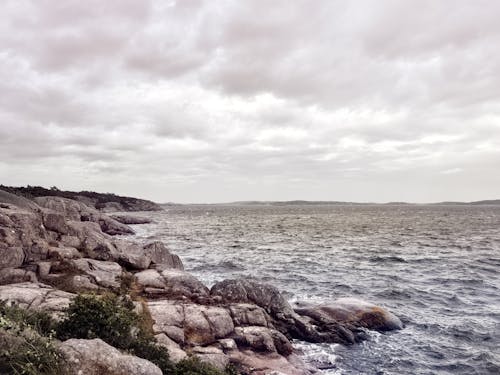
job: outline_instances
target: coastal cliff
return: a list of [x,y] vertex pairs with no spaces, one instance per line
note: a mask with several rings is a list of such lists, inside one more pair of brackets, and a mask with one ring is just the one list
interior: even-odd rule
[[[114,218],[103,213],[94,203],[52,194],[48,196],[23,196],[0,190],[0,300],[23,309],[46,312],[55,319],[61,319],[78,296],[92,295],[105,296],[109,293],[120,296],[133,304],[134,311],[147,317],[148,327],[154,337],[155,344],[167,349],[170,362],[180,363],[187,358],[193,357],[223,372],[231,367],[243,374],[312,374],[318,370],[304,363],[292,343],[293,339],[318,343],[354,344],[365,339],[365,329],[383,331],[402,328],[401,321],[391,313],[375,305],[354,299],[343,299],[322,305],[304,305],[295,310],[275,287],[247,279],[224,280],[209,288],[184,270],[182,260],[161,242],[157,241],[143,245],[118,238],[122,234],[133,234],[133,230],[126,223],[134,221],[121,216]],[[65,373],[99,373],[102,369],[111,374],[161,374],[162,370],[139,353],[110,345],[111,341],[95,332],[93,337],[82,338],[63,334],[55,344],[61,356]],[[0,340],[6,339],[6,329],[0,323]]]

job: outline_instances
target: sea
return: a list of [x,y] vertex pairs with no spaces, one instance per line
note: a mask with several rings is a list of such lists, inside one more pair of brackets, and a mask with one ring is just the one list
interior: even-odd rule
[[151,224],[134,226],[137,241],[161,240],[181,258],[187,270],[209,286],[226,278],[251,278],[276,286],[293,305],[302,302],[327,303],[341,297],[356,297],[387,308],[403,321],[404,329],[387,333],[370,332],[367,341],[354,345],[293,343],[306,361],[321,370],[320,374],[500,374],[500,206],[471,205],[268,205],[167,205],[163,211],[139,213],[155,221]]

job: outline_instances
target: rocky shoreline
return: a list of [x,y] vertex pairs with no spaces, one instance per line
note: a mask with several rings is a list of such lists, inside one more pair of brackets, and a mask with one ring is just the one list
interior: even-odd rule
[[[293,309],[276,288],[246,279],[223,280],[209,289],[184,269],[181,259],[169,251],[163,243],[157,241],[143,245],[120,239],[118,235],[135,233],[127,224],[141,223],[141,219],[128,216],[111,216],[80,201],[57,196],[39,196],[29,199],[0,190],[0,299],[27,309],[43,310],[57,317],[78,293],[116,291],[122,288],[126,280],[132,300],[140,301],[136,308],[148,310],[157,342],[167,348],[172,360],[177,361],[191,355],[220,369],[232,363],[244,374],[313,374],[316,369],[304,363],[292,344],[293,339],[316,343],[354,344],[365,339],[367,329],[384,331],[402,328],[402,323],[396,316],[384,309],[366,302],[348,298],[338,300],[326,305],[306,305]],[[161,374],[161,370],[150,362],[130,355],[126,355],[100,340],[72,339],[58,343],[73,373],[92,373],[92,368],[105,368],[111,374]]]

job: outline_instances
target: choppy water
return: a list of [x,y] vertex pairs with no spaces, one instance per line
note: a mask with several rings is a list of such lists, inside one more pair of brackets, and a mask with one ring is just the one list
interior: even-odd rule
[[305,352],[307,360],[325,367],[324,374],[500,374],[500,207],[488,206],[209,206],[168,207],[164,212],[143,213],[155,220],[156,224],[135,226],[140,240],[160,239],[181,257],[187,269],[210,286],[216,281],[232,277],[253,277],[276,286],[292,301],[305,300],[326,301],[345,296],[355,296],[385,306],[398,315],[405,324],[404,330],[385,334],[371,333],[368,341],[355,346],[295,344]]

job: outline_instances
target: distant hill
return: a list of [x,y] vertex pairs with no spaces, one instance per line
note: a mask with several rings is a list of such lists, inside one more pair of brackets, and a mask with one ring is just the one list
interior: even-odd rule
[[0,189],[29,199],[42,196],[56,196],[76,200],[95,208],[105,212],[118,211],[152,211],[161,210],[160,206],[152,201],[136,198],[116,195],[111,193],[100,193],[89,191],[84,191],[76,192],[59,190],[56,186],[49,189],[39,186],[13,187],[0,185]]

